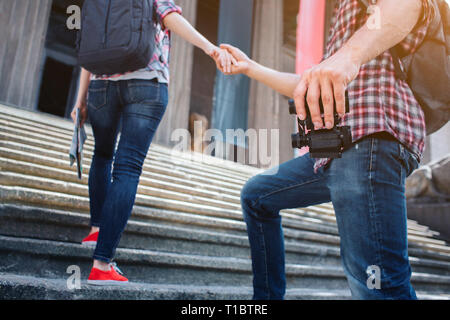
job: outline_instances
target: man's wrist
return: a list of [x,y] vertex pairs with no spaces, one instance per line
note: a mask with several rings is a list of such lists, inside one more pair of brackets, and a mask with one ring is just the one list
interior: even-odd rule
[[365,57],[364,53],[364,49],[356,46],[352,46],[347,44],[347,46],[345,46],[340,50],[336,53],[336,57],[340,57],[338,58],[343,60],[341,61],[346,61],[358,67],[358,68],[362,66],[365,62],[366,57]]
[[244,70],[243,74],[249,77],[252,78],[259,65],[254,61],[250,59],[247,61],[248,67]]

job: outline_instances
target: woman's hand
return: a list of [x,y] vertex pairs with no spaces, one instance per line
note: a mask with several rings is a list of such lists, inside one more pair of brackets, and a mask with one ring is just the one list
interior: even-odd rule
[[232,65],[236,66],[239,64],[236,60],[226,49],[220,48],[216,46],[212,46],[212,47],[206,50],[205,53],[211,57],[212,58],[213,58],[216,63],[218,69],[222,72],[226,74],[231,73],[232,69]]
[[87,106],[85,99],[84,101],[77,101],[77,102],[71,113],[71,118],[73,119],[75,126],[76,124],[76,113],[77,109],[79,109],[80,117],[80,126],[82,127],[87,119],[88,115]]
[[87,104],[87,94],[90,82],[91,73],[83,68],[81,70],[79,90],[78,91],[77,101],[73,110],[71,116],[76,126],[76,112],[79,108],[80,116],[80,122],[81,126],[84,124],[88,117]]
[[236,63],[233,63],[233,66],[232,66],[230,71],[226,72],[222,70],[221,71],[228,75],[243,74],[247,74],[250,64],[252,61],[246,54],[239,49],[235,47],[228,44],[222,44],[221,43],[220,48],[225,50],[230,54],[231,54],[233,58]]

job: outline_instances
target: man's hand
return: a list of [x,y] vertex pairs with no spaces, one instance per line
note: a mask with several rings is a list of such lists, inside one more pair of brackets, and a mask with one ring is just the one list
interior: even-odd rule
[[71,117],[75,124],[76,126],[76,110],[79,109],[80,115],[80,123],[82,127],[87,119],[88,115],[86,101],[82,101],[84,102],[77,102],[71,113]]
[[305,102],[306,95],[313,123],[319,130],[323,125],[318,102],[321,96],[324,106],[325,123],[327,128],[332,128],[334,124],[333,109],[334,101],[336,101],[338,115],[343,115],[345,111],[345,91],[348,84],[356,78],[362,65],[372,60],[382,53],[398,44],[409,34],[416,24],[422,11],[422,0],[379,0],[378,5],[380,13],[379,19],[382,24],[377,28],[371,28],[367,23],[356,32],[338,52],[320,64],[306,71],[302,76],[299,84],[294,93],[298,116],[302,119],[306,118]]
[[345,92],[348,84],[356,78],[359,72],[361,65],[351,60],[351,57],[343,52],[337,52],[337,53],[321,63],[304,72],[298,85],[294,92],[294,98],[297,109],[297,114],[302,121],[306,118],[305,101],[305,95],[308,104],[312,120],[316,129],[322,129],[324,125],[321,115],[319,104],[319,98],[322,98],[324,109],[325,128],[330,129],[334,127],[334,102],[336,102],[336,107],[337,113],[342,117],[345,113]]
[[222,44],[221,43],[220,48],[228,51],[232,56],[235,59],[236,63],[232,65],[232,67],[230,71],[226,71],[222,69],[220,70],[223,72],[228,75],[243,74],[247,74],[251,60],[246,54],[239,49],[235,47],[228,44]]

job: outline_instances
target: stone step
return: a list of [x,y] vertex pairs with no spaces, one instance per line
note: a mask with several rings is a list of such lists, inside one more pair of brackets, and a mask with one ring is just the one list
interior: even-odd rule
[[[142,283],[134,283],[121,287],[105,287],[91,286],[82,280],[80,289],[69,289],[67,285],[67,279],[52,279],[1,273],[0,278],[0,296],[5,300],[251,300],[253,289],[249,287],[231,286],[196,286],[166,285]],[[285,296],[286,300],[350,300],[351,296],[349,290],[301,289],[288,289]],[[418,291],[417,295],[420,300],[450,300],[450,294],[446,293],[431,294]]]
[[[334,214],[331,206],[331,216],[326,216],[325,220],[327,220],[330,222],[335,222],[335,219]],[[176,155],[175,159],[179,159],[181,155],[182,158],[186,156],[186,153],[180,153]],[[13,122],[18,120],[11,116],[9,120]],[[228,161],[223,162],[225,163],[229,166],[232,166],[233,163],[231,163]],[[257,168],[256,170],[250,171],[253,173],[255,173],[259,172]],[[248,168],[245,166],[240,166],[240,168]],[[292,210],[292,213],[296,213],[299,211],[296,211]],[[170,155],[172,156],[172,151],[169,151]],[[153,159],[156,161],[159,159],[157,158]],[[175,171],[177,168],[177,166],[175,166]],[[285,210],[288,212],[290,212],[290,210]],[[212,158],[211,156],[211,159],[215,159],[217,158]],[[308,212],[308,214],[311,214],[311,212]],[[241,186],[237,187],[240,189]],[[239,194],[239,191],[235,191],[238,192]]]
[[[131,219],[128,224],[119,246],[123,248],[157,250],[159,251],[214,256],[234,257],[248,259],[251,255],[246,231],[239,234],[230,233],[225,230],[209,230],[193,229],[189,225],[183,226],[162,225],[156,221],[138,221]],[[88,234],[89,216],[85,214],[52,209],[22,206],[11,204],[0,204],[0,235],[69,242],[78,244]],[[286,259],[288,263],[301,262],[305,264],[340,266],[339,247],[321,244],[311,240],[286,238],[285,244],[286,250]],[[436,271],[436,264],[430,266]]]
[[[30,179],[25,179],[26,176],[20,176],[1,172],[1,179],[3,184],[1,187],[2,192],[1,199],[21,199],[19,198],[30,200],[42,204],[46,202],[51,203],[59,207],[65,206],[63,202],[58,202],[59,199],[65,199],[70,201],[74,204],[76,202],[76,207],[88,210],[89,206],[89,198],[86,196],[77,196],[69,190],[57,190],[56,187],[62,187],[65,185],[58,180],[44,179],[46,178],[35,179],[39,182],[44,183],[45,187],[38,188],[37,184],[30,188]],[[178,211],[194,213],[204,215],[230,218],[235,219],[240,219],[241,215],[239,211],[235,210],[230,210],[219,208],[212,206],[183,201],[138,194],[135,203],[143,206],[161,208]],[[17,184],[12,185],[10,180],[13,176],[19,180]],[[70,188],[74,187],[74,184],[66,184]],[[32,198],[31,195],[35,196],[40,193],[40,196]],[[27,184],[26,187],[19,186]],[[51,189],[49,192],[44,189]],[[66,194],[64,191],[70,191]]]
[[[36,112],[31,112],[24,110],[19,110],[18,109],[5,106],[0,107],[0,118],[17,123],[25,123],[29,126],[34,126],[48,130],[54,130],[59,133],[70,134],[72,133],[73,124],[70,121],[44,113]],[[211,166],[217,165],[221,168],[225,166],[227,170],[236,170],[239,172],[247,172],[251,175],[258,173],[261,170],[255,168],[212,157],[210,157],[209,164]],[[321,211],[321,208],[325,209],[325,214],[329,215],[330,219],[335,220],[333,209],[331,204],[325,204],[312,207],[311,210]],[[177,158],[185,158],[192,160],[204,159],[204,155],[200,155],[194,159],[195,153],[190,154],[182,152],[177,154]],[[154,149],[158,149],[158,151],[167,154],[173,154],[173,150],[160,146],[155,145]],[[417,226],[422,230],[429,231],[431,235],[438,235],[439,233],[431,231],[426,226]],[[86,129],[92,135],[91,127],[87,126]],[[50,127],[45,123],[53,123]],[[49,121],[44,121],[44,119],[51,120]]]
[[[27,276],[21,276],[4,273],[0,275],[0,296],[6,300],[251,300],[253,288],[247,287],[225,286],[195,286],[165,285],[141,283],[132,283],[123,287],[105,287],[91,286],[82,281],[80,289],[68,289],[67,279],[50,279]],[[292,289],[288,289],[285,296],[286,300],[350,300],[351,296],[348,290],[293,289]],[[422,292],[417,292],[418,298],[422,300],[450,300],[450,293],[430,294]]]
[[[303,209],[293,209],[283,210],[282,212],[284,216],[288,216],[292,218],[299,217],[303,217],[303,220],[314,223],[324,223],[333,225],[337,225],[336,223],[336,219],[333,211],[333,217],[329,216],[329,218],[322,214],[316,214],[315,207],[308,207]],[[421,228],[415,226],[414,221],[407,220],[408,232],[409,236],[421,238],[430,239],[430,243],[433,243],[443,245],[447,243],[445,240],[439,238],[440,232],[433,231],[428,228]],[[431,239],[435,237],[438,238]]]
[[[248,300],[252,298],[253,291],[252,287],[232,286],[215,286],[181,285],[138,283],[130,283],[126,286],[118,287],[111,286],[103,287],[87,285],[86,281],[82,281],[80,289],[69,289],[67,285],[67,279],[52,279],[3,273],[0,276],[0,296],[5,300]],[[289,289],[286,293],[286,300],[347,300],[351,298],[349,290]],[[436,299],[448,299],[446,295],[435,295],[423,295],[421,298]]]
[[[252,282],[251,269],[251,263],[249,259],[192,255],[133,249],[118,248],[115,260],[131,281],[143,283],[188,285],[217,285],[250,287]],[[71,265],[76,265],[80,268],[83,279],[87,279],[92,263],[92,249],[76,244],[62,242],[0,236],[0,272],[13,273],[17,275],[32,275],[37,277],[54,278],[65,278],[67,268]],[[286,264],[287,289],[302,288],[322,289],[321,288],[344,290],[348,288],[342,268],[294,264]],[[423,290],[429,293],[446,292],[450,291],[450,277],[434,275],[423,273],[413,273],[412,282],[416,290]]]
[[[219,179],[211,180],[211,177],[203,177],[200,175],[195,174],[178,170],[170,170],[166,168],[158,166],[152,163],[144,163],[143,170],[144,177],[147,171],[151,171],[162,175],[166,175],[194,182],[199,182],[205,184],[209,183],[210,184],[218,187],[221,192],[230,193],[226,191],[229,187],[233,192],[230,194],[240,194],[240,189],[235,184],[222,181]],[[7,141],[11,141],[23,144],[27,144],[55,151],[61,151],[61,148],[50,143],[45,143],[37,139],[30,139],[26,137],[22,137],[0,131],[0,140]],[[35,155],[31,158],[29,157],[23,160],[36,162],[42,159],[53,161],[48,164],[53,167],[62,168],[76,172],[76,169],[69,166],[69,157],[67,152],[67,161],[59,161],[51,157],[47,157],[39,155]],[[16,151],[14,156],[21,157],[17,160],[23,159],[22,153]],[[85,157],[83,165],[87,165]]]
[[[290,213],[296,215],[300,215],[305,217],[309,217],[313,219],[318,219],[336,224],[336,219],[335,215],[334,210],[331,204],[323,204],[304,208],[300,208],[292,210],[284,210],[284,212]],[[439,232],[432,230],[431,231],[429,227],[418,224],[416,221],[408,219],[407,221],[408,227],[408,233],[412,235],[431,237],[437,237],[441,234]]]
[[[3,184],[16,185],[18,184],[23,186],[39,188],[45,188],[60,192],[65,190],[73,194],[73,190],[83,190],[85,197],[85,202],[88,202],[87,193],[87,186],[73,183],[68,185],[67,183],[56,180],[46,179],[39,179],[35,177],[30,178],[26,176],[17,176],[3,172],[2,174],[3,180]],[[208,199],[202,199],[198,200],[197,205],[192,208],[194,200],[195,199],[191,197],[183,199],[189,203],[179,201],[176,199],[170,204],[175,207],[169,208],[172,209],[186,211],[186,207],[197,212],[199,207],[203,209],[215,209],[217,214],[218,209],[213,206],[204,206],[204,202],[208,203],[212,201]],[[154,196],[138,195],[137,199],[137,203],[142,203],[146,205],[156,206],[155,201],[159,203],[159,206],[166,206],[169,201],[162,201],[162,197],[166,196],[171,192],[163,192],[159,189],[153,188]],[[241,218],[241,214],[239,210],[219,210],[222,215],[226,213],[228,217],[232,216],[239,219]],[[313,223],[294,221],[292,218],[292,222],[299,227],[304,227],[305,225],[310,229],[317,229],[317,224]],[[432,239],[416,237],[418,242],[428,243],[442,245],[442,241],[439,241]],[[337,230],[333,227],[329,226],[328,228],[325,226],[331,234],[337,234]],[[321,226],[320,232],[324,230],[324,226]],[[5,152],[5,154],[11,155],[11,152]],[[141,189],[145,189],[145,186],[141,186]],[[30,166],[23,166],[23,168],[27,168]],[[289,215],[284,214],[285,218]],[[411,234],[410,237],[415,238]],[[25,184],[26,181],[30,184]],[[183,194],[177,194],[181,196]],[[88,204],[86,204],[87,209]]]
[[[114,259],[131,281],[164,284],[190,285],[194,283],[198,285],[251,286],[252,282],[250,259],[181,254],[158,251],[118,248]],[[84,247],[78,244],[45,240],[0,236],[0,271],[22,275],[33,275],[39,277],[64,278],[67,267],[71,265],[79,265],[82,276],[86,280],[92,266],[92,258],[93,249]],[[289,287],[311,288],[346,289],[347,285],[342,268],[294,264],[286,264],[286,271]]]
[[[161,198],[167,198],[175,200],[182,200],[200,204],[211,205],[240,211],[240,207],[238,204],[232,205],[231,203],[204,197],[195,197],[191,194],[187,194],[182,189],[183,193],[179,193],[155,187],[150,186],[155,180],[147,179],[144,174],[139,187],[140,193]],[[23,160],[28,160],[28,152],[20,151],[4,147],[9,143],[3,142],[3,147],[0,143],[0,156],[5,157],[11,157],[15,159],[19,158]],[[32,158],[34,162],[39,162],[41,167],[51,164],[55,166],[59,166],[59,168],[52,168],[52,170],[60,169],[66,167],[67,169],[67,165],[63,160],[58,161],[53,157],[38,156],[36,155]],[[313,223],[320,223],[323,225],[328,225],[331,229],[336,227],[329,221],[321,221],[316,218],[306,217],[292,210],[287,210],[282,212],[284,216],[293,218],[298,217],[306,222]],[[3,163],[4,170],[8,170],[9,165],[23,172],[27,169],[34,169],[28,165],[23,166],[11,162]],[[417,231],[411,229],[410,236],[429,236],[430,234]],[[420,241],[429,243],[444,244],[443,241],[425,238]],[[57,175],[56,173],[50,175],[66,179],[67,174],[59,170]],[[73,189],[79,191],[87,196],[87,189],[81,186],[78,188]],[[48,170],[39,170],[40,174],[49,171]],[[49,188],[53,187],[49,184],[41,184]],[[33,176],[31,182],[38,183]],[[72,180],[79,181],[71,174]],[[65,183],[67,188],[73,188],[73,184],[71,187]],[[11,148],[11,143],[7,146]],[[337,234],[336,229],[333,233]],[[20,162],[25,163],[25,161]]]
[[[89,173],[90,163],[88,159],[89,164],[84,164],[83,169],[85,173],[84,179],[80,181],[75,174],[72,169],[61,171],[61,167],[57,168],[49,166],[49,159],[59,160],[63,166],[67,159],[67,155],[54,151],[50,151],[13,142],[7,141],[0,141],[0,166],[6,170],[35,176],[37,175],[69,182],[80,183],[87,185],[87,177]],[[154,173],[150,171],[146,171],[140,180],[140,185],[149,187],[158,194],[168,191],[180,192],[183,198],[189,195],[202,197],[202,201],[206,198],[220,201],[226,207],[233,209],[241,209],[239,194],[234,195],[224,194],[217,189],[213,191],[205,184],[193,183],[186,179],[177,179],[173,182],[167,182],[167,176]],[[300,219],[305,219],[310,222],[317,222],[331,226],[335,226],[335,219],[321,219],[327,216],[307,212],[309,211],[285,210],[282,212],[297,214]],[[30,162],[34,160],[28,156],[31,154],[45,157],[37,160],[38,164]],[[37,165],[39,170],[34,170]],[[16,160],[18,158],[27,161]]]
[[[177,189],[183,193],[174,192],[161,187],[165,186],[160,184],[157,188],[152,186],[156,180],[146,178],[145,173],[141,179],[139,190],[143,194],[176,200],[183,200],[201,204],[214,205],[222,208],[226,208],[234,210],[240,210],[240,205],[236,203],[233,205],[232,203],[223,201],[223,197],[209,197],[211,193],[202,194],[200,192],[194,193],[195,190],[191,188]],[[29,159],[29,155],[32,150],[23,150],[23,148],[19,151],[15,148],[17,144],[4,141],[0,143],[0,156],[7,157],[19,158],[25,160]],[[59,154],[59,161],[54,152],[51,156],[41,156],[40,159],[36,159],[37,155],[33,153],[35,155],[32,159],[39,162],[42,166],[58,161],[59,169],[69,166],[62,159],[62,154]],[[334,224],[329,221],[324,222],[315,218],[307,217],[302,218],[305,222],[318,223],[328,225],[333,228]],[[431,235],[419,231],[411,230],[410,235],[415,236]],[[302,217],[304,213],[300,214],[293,210],[287,210],[282,212],[295,214]],[[225,199],[228,200],[233,199],[233,202],[238,202],[239,198],[230,196]],[[27,166],[19,166],[21,172],[31,167]],[[60,179],[68,176],[63,174],[56,176]],[[79,191],[87,195],[87,188]],[[38,170],[41,174],[49,170]],[[5,165],[5,170],[8,170],[8,162]],[[201,194],[203,197],[197,197],[193,196]],[[77,181],[77,179],[71,175],[73,180]],[[423,240],[433,242],[438,240]],[[88,171],[89,167],[85,166],[85,170]],[[436,243],[444,244],[441,241]],[[18,168],[17,164],[13,167]],[[87,181],[84,181],[86,186]],[[188,193],[190,189],[192,192]],[[217,198],[221,199],[216,201]],[[56,174],[52,174],[54,177]],[[47,187],[50,188],[49,184]],[[41,185],[46,186],[46,184]]]
[[[225,286],[195,286],[165,285],[141,283],[132,283],[123,287],[105,287],[91,286],[82,281],[80,289],[68,289],[67,279],[51,279],[28,276],[21,276],[4,273],[0,275],[0,296],[6,300],[220,300],[251,300],[253,288],[247,287]],[[348,290],[293,289],[292,289],[288,289],[285,296],[286,300],[350,300],[351,296]],[[450,300],[450,294],[446,293],[429,294],[424,292],[416,292],[419,300]]]
[[[55,179],[38,176],[38,177],[31,175],[8,171],[2,171],[0,174],[0,184],[4,185],[25,187],[39,189],[49,191],[53,191],[81,196],[89,197],[88,185],[83,184],[63,181]],[[198,204],[206,206],[211,206],[227,210],[235,211],[240,209],[239,207],[223,201],[205,197],[157,188],[143,184],[139,184],[138,189],[138,196],[143,195],[155,197],[162,199],[168,199]]]
[[[333,205],[330,203],[321,204],[301,209],[296,209],[293,213],[304,213],[301,211],[306,211],[310,214],[315,214],[323,219],[327,219],[336,223],[336,220]],[[432,230],[427,226],[421,225],[416,221],[408,219],[408,228],[412,231],[421,232],[430,236],[438,236],[440,233],[436,231]]]
[[[62,192],[63,186],[54,188],[53,191],[45,191],[40,189],[18,186],[17,185],[11,186],[2,185],[0,188],[0,198],[5,202],[23,201],[22,203],[31,203],[35,205],[48,206],[77,210],[89,212],[89,198],[86,196],[79,196],[71,194],[66,194]],[[153,207],[193,213],[217,217],[236,219],[241,220],[243,215],[239,212],[236,212],[203,205],[197,205],[192,203],[149,196],[139,194],[136,198],[136,205],[148,207]],[[285,217],[282,222],[285,227],[318,232],[319,233],[326,233],[319,236],[322,241],[338,243],[337,231],[326,226],[294,220]],[[450,253],[450,248],[432,239],[409,235],[410,243],[410,247],[419,247],[445,253]],[[52,186],[58,186],[62,182],[55,180],[46,179],[40,182],[47,187]],[[7,176],[7,172],[0,172],[0,181],[7,182],[3,178]],[[290,234],[297,234],[294,230]],[[14,183],[14,179],[9,181]],[[40,180],[35,178],[38,182]]]
[[[64,148],[60,149],[61,153],[59,156],[60,159],[64,159],[64,161],[67,157],[66,152],[67,154],[67,148]],[[321,215],[329,222],[333,222],[334,224],[335,220],[334,213],[332,212],[333,216],[325,216]],[[238,190],[237,193],[237,199],[236,203],[239,203],[239,197],[240,189],[242,185],[240,184],[236,186]],[[89,156],[93,152],[89,153],[88,151],[87,156],[87,158],[85,155],[85,162],[86,162],[90,164],[90,160]],[[186,153],[177,153],[175,158],[173,159],[179,159],[181,155],[182,157],[186,155]],[[247,178],[251,175],[260,171],[260,170],[256,169],[251,171],[252,174],[245,176]],[[295,212],[299,212],[295,210],[286,210],[286,212],[297,213]],[[15,119],[16,118],[12,117],[9,120],[14,123]],[[155,161],[160,160],[158,157],[154,158]],[[48,151],[48,147],[42,150]],[[226,163],[231,167],[229,163],[230,162],[224,162]],[[317,214],[316,216],[315,214],[313,218],[317,218]],[[311,215],[310,211],[307,215]],[[86,163],[84,165],[85,169],[86,167]],[[180,163],[181,166],[184,163]],[[244,166],[243,166],[243,168],[248,168]],[[172,151],[170,155],[172,156]],[[176,165],[175,170],[177,167]],[[34,147],[33,150],[35,150]]]
[[[216,282],[221,286],[251,283],[249,251],[246,230],[239,204],[240,189],[247,179],[261,170],[224,160],[188,152],[177,152],[172,149],[153,145],[147,157],[132,218],[122,240],[117,257],[118,261],[137,282],[146,282],[142,274],[143,269],[152,275],[149,282],[153,284],[184,286],[195,284],[214,286]],[[18,274],[64,279],[65,275],[61,271],[65,263],[75,258],[83,269],[90,269],[92,249],[82,247],[77,243],[85,235],[89,209],[89,199],[87,195],[87,175],[81,180],[76,179],[74,169],[68,166],[68,153],[73,131],[73,122],[56,117],[0,106],[0,221],[0,233],[7,234],[0,237],[0,271],[20,266],[13,271]],[[339,239],[332,205],[330,203],[303,209],[291,209],[282,211],[286,242],[288,283],[291,287],[326,288],[330,290],[346,290],[346,282],[339,261]],[[446,242],[433,238],[439,234],[413,221],[408,221],[409,250],[413,272],[413,282],[417,288],[436,293],[449,292],[450,249]],[[92,129],[86,125],[88,137],[85,147],[84,168],[89,169],[93,150]],[[51,247],[59,249],[52,252]]]
[[[89,214],[89,199],[85,197],[66,195],[59,193],[51,192],[19,187],[12,187],[0,186],[0,198],[3,203],[16,203],[22,205],[39,206],[70,211],[77,211]],[[156,218],[165,219],[170,222],[175,220],[175,222],[193,224],[199,223],[199,225],[208,224],[217,228],[225,228],[231,225],[234,229],[239,224],[239,230],[245,231],[245,225],[240,216],[236,221],[235,217],[227,217],[205,216],[193,213],[163,209],[156,207],[146,207],[136,204],[133,208],[132,216],[137,219],[144,220]],[[310,240],[317,242],[339,245],[339,238],[335,235],[325,234],[322,226],[311,225],[294,221],[292,224],[289,220],[284,219],[285,227],[284,233],[287,238]],[[219,221],[227,221],[226,225],[221,226],[217,225]],[[217,222],[213,221],[217,219]]]
[[[44,191],[40,189],[28,188],[13,186],[4,186],[0,185],[0,198],[3,203],[12,202],[71,210],[77,210],[88,213],[89,211],[89,198],[58,192]],[[237,212],[185,202],[159,198],[150,196],[138,195],[133,210],[134,213],[137,206],[143,209],[138,211],[135,216],[146,218],[146,214],[142,212],[156,208],[213,217],[232,219],[242,221],[242,215],[238,210]],[[329,227],[285,218],[282,222],[285,227],[292,229],[291,233],[293,234],[297,231],[310,231],[320,233],[320,239],[325,242],[340,243],[337,234],[337,230]]]
[[[156,221],[144,222],[131,219],[128,224],[120,243],[120,247],[134,249],[145,249],[159,251],[216,256],[225,256],[243,258],[250,258],[250,252],[247,235],[244,231],[240,234],[233,234],[223,230],[193,230],[191,226],[182,226],[162,225]],[[0,234],[10,236],[78,243],[85,237],[88,231],[89,216],[82,213],[43,208],[22,206],[11,204],[0,204]],[[301,262],[305,264],[320,265],[341,266],[338,246],[320,244],[309,239],[293,239],[286,237],[285,246],[287,263],[296,263]],[[420,257],[410,257],[413,271],[444,275],[450,275],[450,255],[448,262],[427,259]]]
[[[54,151],[50,151],[9,141],[0,141],[0,167],[10,171],[26,174],[51,178],[69,182],[87,184],[88,175],[90,167],[88,164],[84,164],[83,169],[85,174],[82,180],[78,179],[74,170],[69,168],[66,162],[66,155]],[[205,197],[225,202],[225,206],[229,208],[241,209],[239,193],[231,195],[221,192],[222,189],[201,183],[194,183],[187,179],[174,178],[169,180],[167,175],[163,175],[146,170],[143,174],[140,180],[140,185],[150,187],[159,194],[164,190],[181,192],[185,196],[189,195]],[[331,226],[335,226],[335,218],[330,219],[328,216],[317,214],[313,212],[300,209],[289,209],[282,212],[296,215],[299,219],[303,219],[308,222],[319,223]],[[29,154],[34,154],[33,158],[29,160]]]
[[[306,211],[310,214],[314,214],[323,218],[323,219],[327,219],[336,223],[336,220],[333,205],[330,203],[324,203],[326,204],[321,204],[309,207],[302,209],[297,209],[292,213],[300,213],[305,214],[301,211]],[[413,231],[421,232],[430,236],[438,236],[440,233],[436,231],[432,230],[427,226],[421,225],[416,221],[408,219],[408,228]]]
[[[190,169],[212,174],[226,181],[239,181],[244,182],[248,179],[249,175],[238,171],[232,172],[229,170],[219,167],[209,165],[209,157],[207,156],[197,161],[193,161],[180,156],[180,152],[174,150],[169,153],[163,153],[151,148],[149,151],[147,158],[150,160],[154,160],[159,161],[161,166],[171,167],[172,165],[182,166]],[[43,128],[37,128],[28,124],[19,123],[15,120],[10,120],[0,119],[0,128],[7,132],[15,132],[26,136],[33,137],[39,136],[44,141],[53,142],[68,149],[72,140],[72,133],[55,133],[51,127]],[[85,141],[84,150],[87,154],[92,154],[94,147],[94,143],[92,135]],[[118,141],[120,140],[120,134],[119,132]]]
[[[55,158],[55,151],[48,151],[46,155],[37,153],[33,153],[33,157],[29,157],[30,148],[25,149],[23,144],[9,141],[0,140],[0,159],[9,160],[15,160],[33,166],[39,166],[42,168],[65,170],[60,172],[57,178],[72,181],[81,182],[87,185],[88,179],[88,175],[90,164],[83,164],[83,176],[80,181],[76,175],[76,168],[70,167],[67,158],[64,160]],[[151,168],[145,167],[141,177],[158,183],[168,189],[175,188],[178,190],[199,190],[211,194],[211,193],[220,195],[227,200],[233,199],[233,203],[240,194],[240,189],[228,189],[225,185],[210,183],[208,184],[204,181],[189,177],[184,174],[178,174],[174,172],[165,172],[161,170],[155,170],[161,172],[156,172]],[[26,173],[27,167],[20,172]]]
[[[155,161],[158,158],[153,158],[148,155],[143,165],[143,170],[147,169],[151,169],[157,172],[172,172],[178,175],[183,175],[189,178],[192,177],[206,181],[214,179],[214,183],[222,185],[226,187],[236,188],[236,183],[243,185],[246,180],[238,180],[232,177],[227,177],[216,172],[209,172],[210,170],[193,166],[181,166],[174,158],[172,162],[165,162],[161,160]],[[52,150],[57,150],[66,149],[67,155],[67,160],[69,157],[70,141],[59,141],[51,137],[42,137],[42,135],[30,133],[26,131],[9,128],[10,127],[0,127],[1,131],[0,139],[5,140],[22,141],[27,140],[31,144],[50,148]],[[85,155],[89,155],[88,150]],[[68,160],[66,162],[68,166]]]
[[[8,109],[8,107],[4,108],[0,104],[0,119],[7,121],[11,124],[26,125],[26,129],[31,128],[44,129],[49,132],[70,136],[70,141],[74,126],[72,121],[37,111],[30,112],[25,110],[18,111],[14,108]],[[194,152],[178,152],[171,148],[154,144],[151,149],[160,154],[170,155],[174,155],[178,158],[181,158],[186,160],[207,163],[209,167],[213,167],[219,170],[226,170],[226,172],[234,172],[240,175],[253,175],[261,171],[261,169],[222,159],[217,157],[213,157]],[[93,135],[91,126],[88,123],[85,127],[88,136],[87,143],[93,143]]]
[[[431,241],[426,239],[425,242],[429,242]],[[239,217],[240,219],[240,215],[238,212]],[[338,232],[334,232],[335,234]],[[180,208],[175,208],[178,209]],[[45,185],[47,185],[46,183]],[[58,189],[59,189],[59,188],[58,187]],[[438,247],[438,249],[439,249],[439,248]]]
[[[222,193],[223,188],[211,186],[211,184],[196,182],[192,182],[186,178],[184,179],[156,173],[150,170],[145,170],[144,182],[151,186],[160,187],[167,190],[203,195],[213,198],[223,199],[231,203],[240,204],[239,198],[240,192],[238,188],[232,194]],[[33,164],[32,159],[36,155],[60,161],[59,166],[68,163],[68,158],[67,153],[42,148],[25,144],[9,141],[0,140],[0,147],[2,151],[2,157],[13,158],[16,154],[18,159],[26,159],[29,163]],[[83,180],[79,180],[73,167],[65,166],[68,170],[64,173],[71,172],[70,181],[82,182],[86,185],[90,170],[91,162],[91,158],[85,158],[83,165]],[[61,174],[56,177],[63,180],[67,179],[65,175]],[[50,170],[54,167],[46,165]],[[75,179],[71,176],[75,176]]]

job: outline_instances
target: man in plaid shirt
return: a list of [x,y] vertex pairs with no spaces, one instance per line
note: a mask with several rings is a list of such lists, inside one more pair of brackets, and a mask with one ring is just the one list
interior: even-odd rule
[[[250,179],[242,190],[241,201],[252,253],[254,299],[284,299],[286,285],[284,244],[280,210],[314,205],[332,201],[339,230],[342,262],[352,295],[355,299],[417,299],[410,282],[411,270],[408,257],[405,179],[418,165],[424,148],[425,130],[424,114],[406,82],[396,78],[395,67],[389,49],[397,45],[402,56],[414,52],[423,41],[434,13],[427,0],[379,0],[380,26],[371,28],[365,6],[358,0],[337,0],[324,61],[299,76],[275,71],[255,63],[238,49],[228,45],[223,45],[238,61],[238,66],[233,68],[232,73],[243,73],[270,86],[281,93],[295,99],[298,116],[303,120],[306,115],[304,101],[306,97],[316,130],[334,127],[333,107],[335,102],[343,124],[351,127],[353,144],[340,159],[312,159],[309,154],[292,160]],[[345,90],[349,91],[350,113],[345,114]],[[320,115],[319,96],[324,101],[324,118]]]

